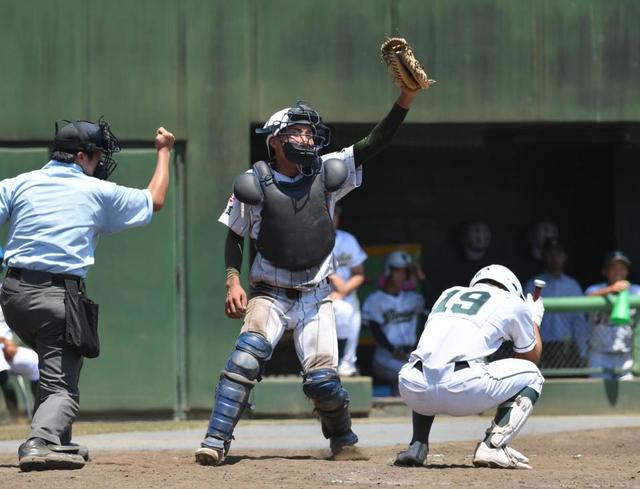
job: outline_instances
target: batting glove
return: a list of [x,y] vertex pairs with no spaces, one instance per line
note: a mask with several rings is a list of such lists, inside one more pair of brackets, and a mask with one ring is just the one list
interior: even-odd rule
[[545,310],[544,305],[542,299],[537,299],[539,300],[534,301],[532,295],[529,293],[526,298],[526,303],[529,309],[534,323],[535,323],[539,326],[541,323]]

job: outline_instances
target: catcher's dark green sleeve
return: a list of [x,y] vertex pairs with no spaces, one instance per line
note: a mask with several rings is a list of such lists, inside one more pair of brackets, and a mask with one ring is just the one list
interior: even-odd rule
[[354,157],[356,166],[360,165],[364,162],[372,157],[385,147],[389,143],[404,120],[409,109],[402,108],[395,103],[387,116],[374,127],[369,135],[354,144]]

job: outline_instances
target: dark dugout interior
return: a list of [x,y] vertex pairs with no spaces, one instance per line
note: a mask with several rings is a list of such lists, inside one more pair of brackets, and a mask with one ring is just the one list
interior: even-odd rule
[[[537,221],[555,222],[568,253],[566,273],[576,278],[583,288],[601,280],[602,256],[609,249],[620,248],[630,255],[632,262],[630,279],[637,281],[640,274],[640,234],[636,229],[640,208],[637,189],[640,148],[634,144],[635,124],[404,124],[391,145],[363,166],[363,185],[342,199],[341,227],[355,235],[363,246],[402,243],[419,243],[422,247],[422,266],[427,275],[424,291],[428,306],[432,305],[441,291],[450,286],[467,284],[477,269],[489,263],[499,263],[510,267],[523,282],[543,268],[531,255],[527,233]],[[487,222],[491,229],[491,244],[484,258],[478,261],[465,260],[458,234],[465,224],[476,220]],[[333,137],[329,151],[348,146],[368,134],[372,125],[356,124],[331,125]],[[264,138],[252,135],[252,161],[266,157]]]

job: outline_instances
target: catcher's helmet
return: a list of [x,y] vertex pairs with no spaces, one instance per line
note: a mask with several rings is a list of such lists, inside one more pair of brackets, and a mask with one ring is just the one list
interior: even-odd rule
[[413,261],[412,256],[408,252],[402,251],[393,251],[386,256],[384,264],[384,275],[388,277],[391,275],[391,268],[409,268]]
[[513,272],[506,267],[500,265],[494,264],[482,268],[475,274],[470,283],[470,287],[482,282],[496,283],[512,294],[524,300],[523,290],[520,282]]
[[[109,177],[117,165],[116,160],[111,156],[121,150],[118,140],[112,132],[108,123],[101,118],[97,123],[82,120],[70,121],[55,121],[55,133],[53,145],[53,152],[60,151],[73,154],[79,152],[90,152],[101,151],[101,157],[93,176],[105,180]],[[59,128],[59,122],[66,123],[63,127]]]
[[318,154],[320,150],[328,145],[330,141],[330,129],[323,123],[319,114],[304,101],[297,101],[294,106],[280,110],[271,116],[262,128],[256,129],[256,134],[265,134],[268,152],[271,157],[271,148],[269,143],[272,137],[286,134],[286,128],[293,125],[302,124],[311,126],[313,137],[313,145],[308,147],[288,142],[282,143],[285,154],[289,160],[305,169],[313,166],[319,159]]

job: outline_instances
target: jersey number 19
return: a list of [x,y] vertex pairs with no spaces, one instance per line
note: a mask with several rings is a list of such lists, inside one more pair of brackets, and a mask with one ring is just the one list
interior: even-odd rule
[[461,292],[461,289],[453,289],[436,305],[432,311],[432,314],[442,312],[446,312],[454,296],[456,300],[450,306],[450,311],[453,313],[458,313],[470,316],[477,314],[484,304],[490,299],[491,295],[489,292],[481,291],[465,292],[456,297],[455,296]]

